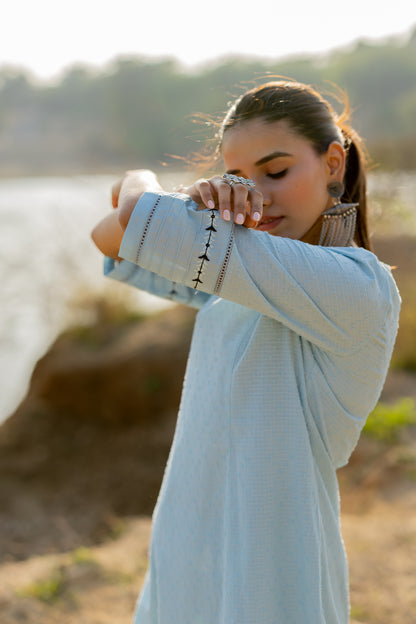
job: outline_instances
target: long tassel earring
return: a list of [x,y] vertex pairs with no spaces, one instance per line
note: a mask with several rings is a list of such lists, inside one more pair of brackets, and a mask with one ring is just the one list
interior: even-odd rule
[[328,184],[328,194],[338,202],[334,205],[322,213],[323,219],[321,232],[319,241],[319,245],[324,246],[346,247],[353,246],[356,226],[357,211],[358,203],[341,203],[340,199],[345,191],[343,183],[338,181],[333,181]]

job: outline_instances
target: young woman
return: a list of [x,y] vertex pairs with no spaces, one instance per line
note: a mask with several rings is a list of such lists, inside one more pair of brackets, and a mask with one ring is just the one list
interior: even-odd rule
[[327,102],[311,89],[296,83],[275,82],[247,92],[231,107],[222,125],[218,143],[226,174],[197,182],[180,193],[164,193],[150,172],[130,172],[112,189],[115,211],[94,228],[93,240],[106,256],[105,271],[109,276],[145,290],[201,308],[197,316],[174,440],[154,514],[149,567],[135,613],[135,624],[347,624],[349,618],[347,565],[340,529],[340,512],[336,469],[348,462],[366,418],[378,399],[385,378],[397,330],[400,299],[390,272],[370,251],[366,214],[365,171],[356,135],[341,124]]

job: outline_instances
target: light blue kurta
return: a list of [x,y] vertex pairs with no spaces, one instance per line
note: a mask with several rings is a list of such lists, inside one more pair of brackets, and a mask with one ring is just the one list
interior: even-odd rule
[[386,374],[397,329],[400,299],[389,269],[368,251],[356,248],[324,248],[251,230],[222,221],[217,211],[201,210],[187,196],[147,193],[141,198],[132,215],[120,249],[121,263],[106,260],[107,275],[148,291],[199,307],[186,373],[176,432],[154,514],[149,567],[136,610],[135,624],[348,624],[348,573],[339,520],[339,496],[335,469],[347,463],[367,416],[378,399]]

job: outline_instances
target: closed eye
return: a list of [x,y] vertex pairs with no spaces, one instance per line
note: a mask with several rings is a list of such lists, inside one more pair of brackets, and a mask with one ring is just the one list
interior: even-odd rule
[[279,179],[285,177],[285,176],[288,172],[288,170],[287,168],[277,173],[268,173],[267,176],[273,179]]

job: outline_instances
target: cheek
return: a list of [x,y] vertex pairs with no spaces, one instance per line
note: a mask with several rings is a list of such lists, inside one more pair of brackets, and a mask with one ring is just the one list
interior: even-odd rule
[[316,195],[318,190],[315,183],[304,176],[300,176],[290,181],[288,180],[284,187],[282,186],[280,190],[283,197],[288,206],[291,206],[294,212],[305,212],[305,208],[311,207],[316,203],[317,199]]
[[303,209],[307,209],[308,214],[314,213],[318,216],[325,208],[327,199],[326,181],[323,177],[321,168],[316,167],[305,167],[303,171],[300,171],[293,186],[293,199],[297,201],[298,205],[302,204]]

